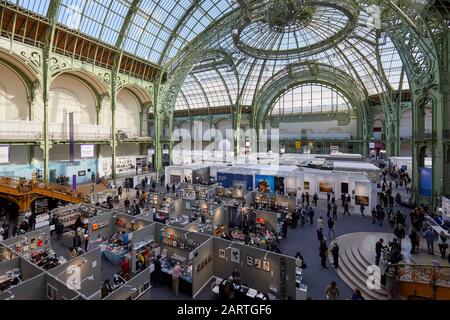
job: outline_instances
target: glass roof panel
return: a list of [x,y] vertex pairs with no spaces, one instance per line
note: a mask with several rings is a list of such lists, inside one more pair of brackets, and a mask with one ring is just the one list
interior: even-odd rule
[[271,113],[272,116],[292,116],[306,114],[312,114],[336,112],[350,112],[351,107],[347,100],[343,95],[333,88],[323,85],[311,83],[298,86],[290,89],[281,95],[274,104]]
[[8,0],[8,2],[13,3],[22,8],[30,11],[40,15],[46,16],[50,4],[50,0]]
[[130,0],[62,0],[58,15],[58,22],[75,31],[79,31],[106,43],[111,45],[115,45],[127,14],[130,7]]

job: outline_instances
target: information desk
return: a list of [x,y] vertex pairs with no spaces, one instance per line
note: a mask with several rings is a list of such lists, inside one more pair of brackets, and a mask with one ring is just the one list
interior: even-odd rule
[[[161,282],[171,287],[172,287],[172,274],[171,269],[176,265],[176,261],[169,259],[161,259],[162,269]],[[192,296],[192,275],[187,271],[188,267],[184,267],[184,270],[181,275],[179,281],[179,292]]]
[[[233,286],[234,300],[245,301],[262,301],[269,300],[268,295],[246,286],[242,285],[233,284]],[[224,291],[226,284],[228,280],[224,279],[219,286],[219,295],[221,299],[224,299],[225,297]]]

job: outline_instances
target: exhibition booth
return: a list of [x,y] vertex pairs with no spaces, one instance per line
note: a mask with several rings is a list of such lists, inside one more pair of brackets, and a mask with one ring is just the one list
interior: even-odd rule
[[[134,217],[124,214],[112,212],[108,214],[87,219],[86,223],[88,224],[89,232],[89,249],[91,250],[99,248],[103,258],[111,264],[115,266],[122,266],[126,262],[130,274],[135,273],[138,268],[138,255],[145,251],[151,251],[154,240],[154,229],[153,222],[147,220]],[[124,240],[122,233],[124,231],[128,238],[128,241]]]
[[182,183],[199,184],[210,185],[210,164],[187,164],[182,166],[167,166],[165,169],[165,185],[169,184],[170,186],[173,184],[178,185]]
[[26,259],[38,267],[44,270],[49,270],[67,262],[65,258],[61,256],[58,257],[51,246],[50,235],[50,227],[48,226],[38,230],[29,232],[3,241],[3,245],[7,247],[18,255]]
[[[412,177],[412,173],[413,165],[412,157],[390,157],[389,162],[394,166],[396,166],[397,170],[402,170],[408,173],[409,176]],[[430,157],[424,159],[425,168],[432,168],[432,158],[428,158]]]

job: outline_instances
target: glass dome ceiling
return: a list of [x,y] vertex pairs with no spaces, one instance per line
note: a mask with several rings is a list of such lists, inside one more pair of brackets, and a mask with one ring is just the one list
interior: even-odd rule
[[[176,103],[176,110],[185,110],[201,108],[210,109],[225,105],[232,108],[238,105],[251,106],[257,93],[273,75],[291,64],[308,61],[326,64],[342,70],[362,84],[369,95],[378,94],[389,89],[409,89],[407,76],[400,85],[403,67],[399,56],[392,42],[386,34],[367,26],[368,15],[363,3],[355,13],[355,1],[346,0],[338,1],[323,0],[319,1],[285,0],[188,0],[61,0],[56,21],[61,25],[113,46],[122,48],[125,52],[159,66],[169,65],[175,57],[191,44],[209,33],[209,28],[238,12],[241,18],[233,25],[223,31],[222,36],[207,43],[204,50],[214,50],[222,52],[232,58],[233,64],[202,68],[207,61],[198,63],[200,67],[188,75]],[[39,15],[46,16],[51,0],[1,0]]]
[[254,11],[251,18],[244,18],[239,27],[233,31],[235,43],[238,48],[249,55],[261,58],[270,59],[291,58],[295,57],[300,58],[308,56],[331,47],[342,41],[353,28],[357,13],[346,8],[335,5],[332,6],[326,3],[322,5],[304,5],[295,0],[277,0],[269,3]]

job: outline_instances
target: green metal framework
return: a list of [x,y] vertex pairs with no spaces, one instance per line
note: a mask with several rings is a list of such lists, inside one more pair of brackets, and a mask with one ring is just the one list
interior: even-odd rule
[[[267,119],[272,104],[287,88],[304,83],[322,83],[335,88],[349,100],[358,116],[358,134],[361,140],[360,150],[366,154],[373,120],[378,117],[371,101],[375,98],[381,106],[388,155],[398,155],[400,147],[399,129],[403,92],[410,92],[413,113],[414,201],[438,204],[442,195],[450,195],[450,134],[448,96],[450,92],[448,32],[450,7],[446,1],[332,0],[273,0],[269,1],[249,0],[234,1],[230,0],[170,0],[166,1],[144,0],[47,0],[41,1],[3,0],[1,21],[2,37],[9,39],[0,47],[16,57],[29,91],[31,110],[36,89],[41,87],[45,113],[43,148],[48,176],[48,154],[52,144],[48,136],[48,93],[51,82],[60,74],[67,73],[82,75],[98,93],[99,109],[104,98],[111,100],[113,118],[111,147],[114,159],[118,142],[115,133],[114,113],[118,91],[126,88],[135,94],[141,103],[142,134],[147,124],[147,113],[152,112],[155,130],[156,169],[162,173],[162,142],[174,143],[162,135],[164,125],[173,128],[175,114],[187,111],[190,119],[201,110],[210,121],[225,109],[235,128],[240,127],[244,115],[250,111],[254,128]],[[423,164],[424,147],[433,150],[433,195],[431,199],[421,197],[419,169]],[[426,106],[433,110],[433,135],[425,136],[422,112]],[[381,11],[380,29],[367,24],[374,18],[373,4]]]

